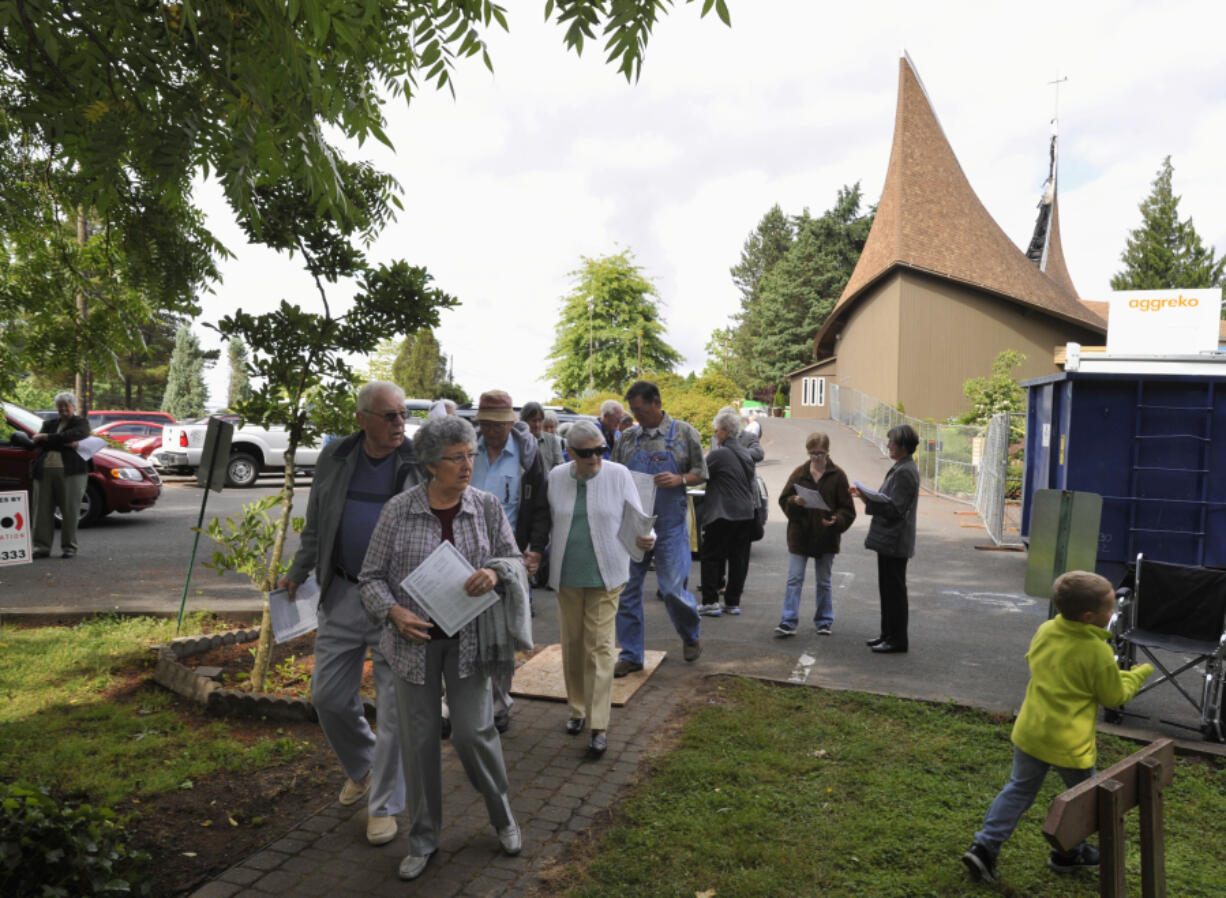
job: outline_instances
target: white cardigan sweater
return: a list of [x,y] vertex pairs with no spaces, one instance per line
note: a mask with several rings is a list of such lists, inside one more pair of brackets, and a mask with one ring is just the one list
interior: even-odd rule
[[[628,582],[630,555],[616,535],[621,523],[624,503],[628,502],[637,510],[641,510],[639,495],[630,471],[621,464],[605,460],[596,476],[586,481],[588,522],[597,563],[606,589],[612,589]],[[552,520],[549,582],[552,589],[558,590],[566,545],[572,522],[577,491],[573,461],[554,468],[548,474],[548,494]]]

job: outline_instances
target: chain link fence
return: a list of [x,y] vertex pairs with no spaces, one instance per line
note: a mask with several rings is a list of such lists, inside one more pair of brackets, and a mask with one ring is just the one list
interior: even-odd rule
[[909,424],[919,436],[920,442],[914,457],[923,485],[933,492],[973,505],[982,517],[993,541],[999,545],[1019,545],[1020,506],[1007,500],[1011,486],[1020,495],[1020,466],[1012,477],[1008,464],[1008,448],[1011,442],[1009,415],[996,416],[1004,421],[984,427],[934,423],[910,417],[881,400],[853,389],[833,384],[830,390],[830,417],[857,431],[860,437],[875,443],[885,455],[888,431],[895,426]]
[[1009,447],[1020,440],[1023,434],[1024,415],[1002,413],[996,415],[990,420],[984,436],[975,501],[975,505],[993,542],[999,546],[1021,546],[1020,529],[1021,506],[1020,501],[1022,472],[1020,464],[1010,464]]

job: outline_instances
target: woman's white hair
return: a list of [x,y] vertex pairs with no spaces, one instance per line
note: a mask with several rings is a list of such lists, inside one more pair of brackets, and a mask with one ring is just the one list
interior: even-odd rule
[[77,398],[74,393],[66,391],[55,394],[53,402],[57,405],[62,402],[66,402],[72,405],[74,409],[80,408]]
[[597,441],[603,443],[605,438],[599,427],[586,419],[573,422],[566,435],[567,447],[575,447],[582,443]]
[[742,428],[741,416],[737,410],[730,406],[725,406],[719,410],[714,419],[713,424],[716,429],[723,429],[727,431],[730,436],[736,436],[741,432]]

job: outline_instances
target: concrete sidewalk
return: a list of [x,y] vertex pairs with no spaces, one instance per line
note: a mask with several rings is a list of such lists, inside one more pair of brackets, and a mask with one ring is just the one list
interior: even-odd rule
[[[911,651],[907,655],[875,656],[863,644],[879,630],[875,556],[862,548],[868,521],[861,515],[844,538],[835,566],[835,634],[821,638],[807,624],[813,609],[812,584],[807,583],[799,636],[775,639],[787,566],[783,519],[775,500],[790,471],[804,459],[804,435],[817,428],[831,435],[832,457],[853,478],[876,487],[890,464],[876,448],[835,424],[771,419],[762,436],[768,459],[758,468],[770,488],[772,506],[765,539],[754,547],[742,616],[703,619],[703,656],[693,665],[680,661],[680,644],[659,602],[647,602],[647,647],[670,655],[624,709],[614,709],[607,754],[599,761],[584,760],[585,737],[565,735],[566,707],[563,703],[517,699],[503,744],[512,790],[512,804],[524,834],[524,853],[518,858],[503,857],[479,795],[470,785],[450,748],[444,749],[444,823],[442,847],[420,880],[403,884],[396,869],[408,846],[403,815],[401,834],[388,845],[374,849],[364,842],[365,809],[341,808],[331,796],[320,796],[322,809],[282,838],[194,892],[195,898],[242,896],[523,895],[535,888],[540,871],[555,862],[600,813],[614,806],[635,779],[655,737],[676,721],[679,708],[704,675],[727,673],[965,704],[1010,714],[1021,702],[1028,674],[1023,655],[1036,627],[1046,618],[1047,602],[1022,595],[1025,554],[977,550],[990,543],[968,506],[931,496],[921,498],[917,557],[909,565]],[[536,598],[535,639],[542,646],[558,641],[556,604],[550,591]],[[1193,734],[1175,732],[1195,745],[1209,748]],[[690,586],[697,587],[699,567],[695,563]],[[1137,729],[1142,736],[1157,736],[1157,730]]]

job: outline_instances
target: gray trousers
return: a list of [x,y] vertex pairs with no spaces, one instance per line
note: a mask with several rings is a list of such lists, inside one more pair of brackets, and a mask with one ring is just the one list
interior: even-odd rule
[[[312,682],[312,697],[323,732],[350,780],[359,781],[372,772],[368,806],[370,817],[394,816],[405,808],[405,789],[398,738],[394,675],[378,647],[381,626],[373,622],[361,605],[358,586],[338,576],[332,580],[318,610],[319,623],[315,643],[315,666]],[[377,736],[366,719],[359,690],[368,647],[371,653],[376,692]]]
[[425,857],[438,849],[442,823],[442,785],[439,705],[444,678],[449,700],[453,747],[471,783],[483,796],[492,825],[499,830],[514,821],[509,801],[507,776],[500,739],[494,726],[489,677],[475,673],[463,678],[459,676],[459,642],[455,639],[429,641],[426,645],[425,683],[418,686],[396,676],[395,688],[409,812],[412,818],[408,854]]
[[62,512],[61,538],[61,549],[77,550],[77,527],[80,508],[88,477],[86,473],[66,475],[63,468],[45,468],[40,479],[33,481],[33,495],[34,515],[33,544],[35,553],[50,552],[54,539],[54,510],[57,506]]

